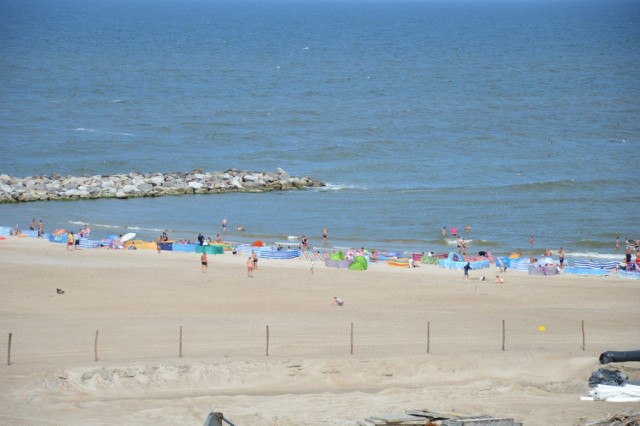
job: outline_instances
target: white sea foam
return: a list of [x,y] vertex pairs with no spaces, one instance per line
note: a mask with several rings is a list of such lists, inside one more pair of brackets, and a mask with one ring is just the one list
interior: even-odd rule
[[574,258],[585,259],[599,259],[620,260],[620,261],[624,260],[624,253],[609,253],[587,252],[581,252],[566,252],[566,255]]
[[342,184],[326,183],[324,187],[321,187],[313,188],[317,191],[337,191],[345,189],[356,189],[367,190],[368,188],[362,186],[346,184]]

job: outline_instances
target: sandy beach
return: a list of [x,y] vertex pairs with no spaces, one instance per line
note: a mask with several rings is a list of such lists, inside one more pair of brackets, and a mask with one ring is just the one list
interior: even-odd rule
[[[640,350],[640,287],[636,281],[619,278],[570,276],[534,277],[513,270],[504,274],[505,284],[495,285],[496,267],[472,272],[466,281],[462,273],[425,265],[407,270],[377,263],[364,272],[328,268],[316,262],[313,275],[308,261],[261,259],[252,279],[246,276],[246,256],[229,254],[209,256],[209,270],[202,274],[198,254],[145,251],[83,250],[68,252],[65,246],[31,238],[9,237],[0,243],[0,335],[4,356],[0,370],[0,423],[7,425],[47,424],[51,425],[128,424],[201,425],[211,410],[221,411],[237,425],[353,425],[371,415],[421,409],[444,413],[479,414],[512,418],[527,425],[579,425],[627,409],[638,410],[638,404],[580,401],[589,389],[588,377],[599,368],[598,355],[607,350]],[[635,380],[640,380],[640,365],[614,365]],[[344,299],[344,306],[331,305],[334,295]]]

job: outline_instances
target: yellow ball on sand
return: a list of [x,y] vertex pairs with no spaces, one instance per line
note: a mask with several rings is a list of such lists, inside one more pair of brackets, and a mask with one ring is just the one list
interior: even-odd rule
[[546,326],[542,325],[541,325],[539,327],[538,325],[538,330],[541,331],[546,331]]

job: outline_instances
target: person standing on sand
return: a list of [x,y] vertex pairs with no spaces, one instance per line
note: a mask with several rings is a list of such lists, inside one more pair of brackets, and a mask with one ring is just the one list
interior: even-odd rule
[[247,277],[253,277],[253,260],[251,256],[248,256],[247,263],[246,262],[247,268]]
[[74,236],[72,232],[70,231],[68,231],[68,232],[67,251],[71,251],[73,248],[74,240]]
[[472,269],[469,262],[467,262],[463,269],[464,269],[464,277],[465,279],[469,279],[469,270]]
[[202,273],[206,273],[208,266],[208,260],[207,255],[204,251],[200,257],[202,269]]
[[38,223],[38,237],[43,237],[44,233],[43,227],[43,223],[41,219],[40,219]]
[[560,269],[563,269],[564,257],[564,252],[563,247],[560,247],[558,253],[559,261],[559,265]]
[[327,236],[328,236],[327,232],[327,228],[325,227],[323,227],[322,231],[323,241],[323,245],[326,245],[327,243]]
[[258,260],[257,253],[254,251],[256,250],[252,250],[252,254],[251,256],[253,264],[253,270],[257,270],[258,268]]

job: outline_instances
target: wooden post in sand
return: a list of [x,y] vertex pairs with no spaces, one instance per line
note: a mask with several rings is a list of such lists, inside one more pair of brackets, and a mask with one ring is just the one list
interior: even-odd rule
[[94,359],[96,363],[98,360],[98,353],[97,349],[98,339],[99,330],[96,330],[96,333],[94,343]]
[[350,354],[353,355],[354,351],[353,337],[354,335],[354,326],[352,321],[351,326],[351,341],[350,350]]
[[584,320],[582,320],[581,328],[582,330],[582,350],[585,351],[585,335]]
[[502,351],[505,351],[505,321],[503,318],[502,323]]
[[269,325],[267,325],[266,328],[266,356],[269,356]]
[[11,364],[11,347],[12,337],[12,333],[9,333],[8,338],[8,344],[7,361],[7,365],[10,366]]
[[182,350],[183,335],[182,331],[182,326],[180,326],[179,331],[179,356],[181,359],[183,355]]
[[428,320],[427,327],[427,353],[430,353],[430,323]]

